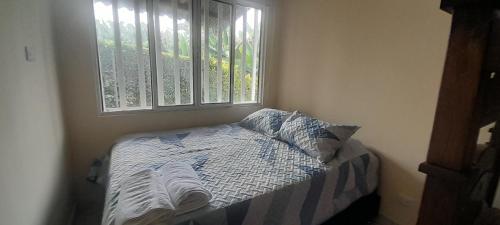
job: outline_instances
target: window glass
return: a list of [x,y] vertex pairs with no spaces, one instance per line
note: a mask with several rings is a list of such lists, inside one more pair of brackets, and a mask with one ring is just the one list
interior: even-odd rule
[[213,0],[93,0],[99,68],[100,94],[103,112],[153,109],[164,106],[179,106],[220,103],[231,103],[235,104],[256,103],[260,101],[262,14],[261,9]]
[[146,5],[145,1],[121,0],[96,0],[94,3],[94,10],[97,38],[97,44],[99,56],[100,80],[103,108],[104,112],[113,111],[147,109],[152,109],[151,86],[151,75],[149,59],[149,51],[147,18]]
[[236,6],[235,39],[234,92],[234,103],[253,103],[258,102],[260,65],[261,20],[262,16],[262,11],[251,7]]
[[231,5],[219,2],[206,0],[202,2],[202,8],[201,47],[202,56],[201,61],[202,103],[226,103],[230,101],[230,73],[231,43]]
[[192,5],[191,0],[156,0],[154,18],[155,16],[155,25],[157,70],[158,104],[160,106],[186,105],[193,104],[193,62],[191,42],[192,35],[191,31]]

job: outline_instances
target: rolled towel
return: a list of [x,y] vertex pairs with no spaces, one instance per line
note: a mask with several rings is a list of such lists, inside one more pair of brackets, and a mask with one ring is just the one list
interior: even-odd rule
[[162,179],[169,194],[170,199],[176,210],[175,209],[177,215],[183,214],[203,207],[208,204],[212,197],[211,193],[206,189],[203,186],[200,179],[194,170],[189,164],[178,162],[172,162],[164,165],[161,169]]
[[118,197],[117,210],[115,217],[115,225],[143,225],[162,224],[167,225],[173,223],[175,216],[175,209],[171,202],[169,195],[158,173],[150,169],[146,169],[133,174],[123,180],[121,184],[121,190]]

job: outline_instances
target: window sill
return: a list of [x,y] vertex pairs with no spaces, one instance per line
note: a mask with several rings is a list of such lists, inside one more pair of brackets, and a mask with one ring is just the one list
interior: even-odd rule
[[264,104],[260,103],[255,103],[233,104],[217,104],[192,105],[168,106],[164,106],[151,109],[140,109],[142,108],[130,110],[116,111],[110,111],[106,112],[99,110],[97,114],[98,117],[118,116],[127,115],[134,115],[148,113],[170,112],[183,111],[200,111],[226,108],[227,109],[250,108],[262,108]]

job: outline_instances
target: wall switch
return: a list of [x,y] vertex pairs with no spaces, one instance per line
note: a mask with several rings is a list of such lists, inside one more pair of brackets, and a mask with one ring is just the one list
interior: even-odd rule
[[26,61],[30,62],[34,62],[35,60],[34,52],[34,48],[31,46],[26,46],[24,47],[25,57]]

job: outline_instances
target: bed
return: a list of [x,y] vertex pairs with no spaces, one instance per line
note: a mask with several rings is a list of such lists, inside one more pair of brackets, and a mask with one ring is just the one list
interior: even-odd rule
[[112,150],[108,175],[105,204],[102,221],[102,225],[113,225],[121,179],[134,172],[148,168],[158,169],[167,162],[178,161],[189,163],[200,177],[204,186],[212,193],[213,197],[208,206],[190,213],[176,216],[175,225],[194,224],[206,225],[273,224],[321,224],[348,207],[357,200],[374,192],[378,185],[379,160],[358,141],[350,139],[337,154],[335,158],[327,164],[323,164],[290,144],[241,127],[237,123],[208,127],[204,127],[157,133],[147,133],[128,136],[119,140]]

